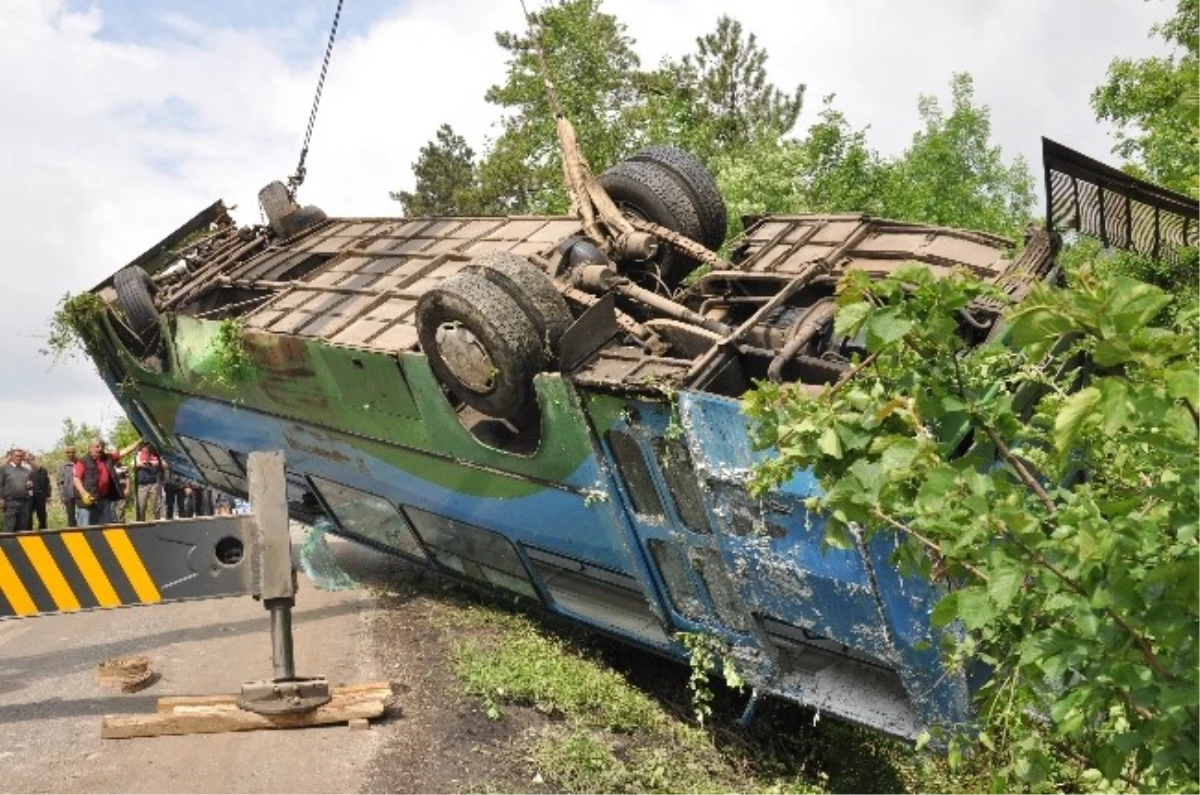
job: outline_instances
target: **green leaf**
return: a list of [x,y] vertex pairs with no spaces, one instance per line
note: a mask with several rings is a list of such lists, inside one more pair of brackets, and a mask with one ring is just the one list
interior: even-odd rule
[[1032,307],[1025,310],[1017,310],[1010,319],[1008,336],[1018,348],[1022,348],[1055,340],[1063,334],[1076,328],[1071,318],[1058,311],[1043,307]]
[[1136,355],[1129,343],[1128,339],[1124,337],[1114,337],[1102,341],[1096,345],[1092,357],[1095,363],[1103,367],[1114,367],[1134,359]]
[[852,534],[847,526],[841,523],[829,522],[826,526],[826,532],[824,538],[824,542],[829,546],[838,550],[847,551],[855,549],[855,542]]
[[839,336],[852,337],[857,335],[863,323],[874,307],[866,302],[859,302],[839,307],[835,316],[835,334]]
[[880,458],[880,463],[882,470],[890,475],[897,470],[905,470],[910,466],[920,451],[920,444],[916,439],[908,438],[901,438],[894,441],[885,448]]
[[1124,427],[1128,419],[1131,406],[1127,383],[1124,379],[1114,378],[1104,378],[1098,380],[1095,385],[1100,390],[1101,394],[1099,409],[1101,413],[1105,433],[1111,434],[1115,433]]
[[1094,387],[1090,387],[1073,394],[1064,402],[1055,419],[1054,441],[1056,449],[1061,453],[1070,447],[1074,441],[1084,421],[1101,399],[1100,390]]
[[950,623],[957,617],[958,609],[958,591],[951,591],[943,596],[934,608],[931,614],[931,623],[936,627],[944,626]]
[[1158,698],[1158,706],[1162,709],[1172,709],[1181,707],[1195,709],[1200,702],[1196,688],[1185,685],[1165,685]]
[[1110,313],[1115,330],[1121,334],[1128,334],[1145,325],[1172,301],[1162,289],[1128,277],[1118,276],[1112,281],[1111,290],[1115,296]]
[[933,281],[933,277],[927,265],[917,262],[909,261],[902,264],[894,270],[891,277],[898,281],[921,286],[930,285]]
[[1198,430],[1196,422],[1190,410],[1179,404],[1175,404],[1167,411],[1164,423],[1175,438],[1191,443],[1197,436]]
[[966,628],[972,630],[981,628],[993,620],[996,615],[996,608],[986,590],[981,587],[970,587],[958,590],[957,609],[958,616]]
[[1164,377],[1170,398],[1188,400],[1193,408],[1200,408],[1200,373],[1193,369],[1171,369],[1164,372]]
[[900,307],[887,307],[871,315],[866,324],[867,336],[866,340],[868,348],[872,351],[876,351],[904,337],[910,330],[912,326],[912,321],[902,316]]
[[999,609],[1004,610],[1010,605],[1024,583],[1024,576],[1020,570],[1013,566],[993,567],[988,573],[987,592]]
[[841,442],[834,427],[828,427],[822,433],[817,442],[818,447],[824,454],[836,459],[841,459],[843,452]]
[[851,425],[840,421],[836,426],[836,431],[841,442],[843,451],[848,450],[857,450],[863,448],[872,440],[873,436],[856,425]]

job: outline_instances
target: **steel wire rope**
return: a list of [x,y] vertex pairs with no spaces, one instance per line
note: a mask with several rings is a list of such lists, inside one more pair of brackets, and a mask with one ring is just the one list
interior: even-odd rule
[[306,160],[314,128],[324,84],[327,74],[344,0],[338,0],[311,109],[304,139],[296,171],[288,180],[289,191],[294,195],[296,191],[304,181],[306,174]]

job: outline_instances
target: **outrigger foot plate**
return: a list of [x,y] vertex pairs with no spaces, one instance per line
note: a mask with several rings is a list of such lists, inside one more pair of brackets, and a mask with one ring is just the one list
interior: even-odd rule
[[327,679],[323,677],[293,677],[253,681],[244,683],[240,694],[236,701],[238,707],[244,710],[266,715],[289,714],[310,712],[328,703],[332,699]]

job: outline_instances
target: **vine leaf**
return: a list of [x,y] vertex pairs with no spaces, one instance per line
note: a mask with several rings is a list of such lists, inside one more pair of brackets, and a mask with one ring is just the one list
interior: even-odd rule
[[1088,387],[1072,395],[1065,400],[1055,419],[1054,438],[1055,447],[1061,453],[1067,450],[1072,444],[1077,436],[1084,421],[1100,401],[1101,393],[1099,389],[1094,387]]

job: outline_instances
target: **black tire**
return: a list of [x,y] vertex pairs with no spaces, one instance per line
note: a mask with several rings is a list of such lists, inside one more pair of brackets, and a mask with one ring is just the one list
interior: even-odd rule
[[[416,307],[418,337],[422,349],[438,379],[456,396],[468,405],[489,416],[524,421],[536,404],[533,380],[543,362],[542,345],[533,321],[504,290],[478,273],[461,273],[422,295]],[[467,344],[484,355],[485,361],[453,358],[453,345],[446,345],[448,335],[469,340]]]
[[294,237],[310,227],[321,223],[328,219],[325,212],[315,205],[306,205],[285,218],[283,223],[285,228],[284,238]]
[[[622,212],[650,221],[698,242],[702,242],[701,226],[697,208],[690,193],[671,172],[654,163],[623,161],[602,174],[597,180]],[[664,243],[654,259],[660,270],[660,277],[670,282],[669,276],[677,265],[692,261]]]
[[462,272],[479,274],[501,288],[525,313],[534,323],[544,351],[543,367],[548,370],[557,367],[560,340],[573,321],[566,302],[546,273],[524,257],[505,251],[487,252],[473,260]]
[[691,194],[700,222],[703,245],[716,252],[726,239],[728,219],[727,208],[714,178],[700,160],[687,151],[672,146],[658,145],[645,148],[634,154],[630,159],[636,162],[652,162],[671,172]]
[[116,293],[116,303],[134,334],[148,347],[157,343],[159,336],[159,313],[154,304],[153,297],[157,289],[150,277],[142,268],[130,266],[118,271],[113,278],[113,286]]

